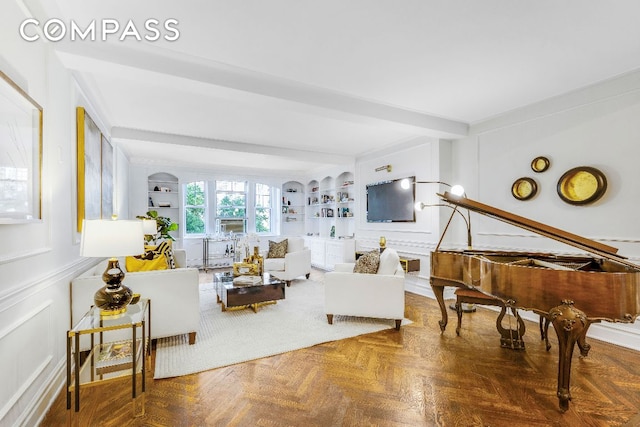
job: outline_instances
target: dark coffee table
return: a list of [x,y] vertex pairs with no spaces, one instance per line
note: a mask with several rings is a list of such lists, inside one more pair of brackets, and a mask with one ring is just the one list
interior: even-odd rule
[[234,286],[233,281],[234,277],[231,272],[214,273],[214,286],[216,290],[217,298],[217,302],[221,304],[222,311],[226,311],[232,309],[251,308],[257,313],[259,306],[267,304],[273,304],[280,300],[285,299],[285,294],[286,282],[266,273],[262,277],[261,281],[252,285],[248,285]]

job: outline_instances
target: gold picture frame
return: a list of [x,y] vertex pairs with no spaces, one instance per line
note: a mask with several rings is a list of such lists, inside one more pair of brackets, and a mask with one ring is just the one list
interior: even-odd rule
[[513,197],[521,201],[529,200],[536,196],[538,189],[537,183],[534,179],[527,177],[521,177],[514,181],[512,185],[511,192]]
[[81,233],[83,219],[95,219],[110,218],[113,213],[113,148],[108,140],[102,133],[96,124],[83,107],[76,107],[77,137],[77,231]]
[[586,205],[594,202],[598,200],[605,194],[607,187],[607,180],[605,174],[600,170],[596,168],[587,166],[578,166],[565,172],[558,181],[557,186],[557,192],[561,200],[569,204],[576,205]]
[[0,208],[0,224],[22,223],[42,220],[42,202],[41,193],[42,171],[43,131],[43,108],[12,80],[4,72],[0,71],[0,192],[3,202]]

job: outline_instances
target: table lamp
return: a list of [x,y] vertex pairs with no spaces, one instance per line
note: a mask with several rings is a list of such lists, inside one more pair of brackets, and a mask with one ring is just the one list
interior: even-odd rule
[[94,296],[94,303],[101,311],[101,315],[112,315],[124,313],[133,296],[132,290],[122,284],[125,274],[120,267],[117,257],[121,256],[138,255],[144,253],[144,239],[142,221],[138,220],[83,220],[83,224],[81,240],[80,255],[86,257],[109,257],[108,265],[102,276],[105,286],[99,289]]

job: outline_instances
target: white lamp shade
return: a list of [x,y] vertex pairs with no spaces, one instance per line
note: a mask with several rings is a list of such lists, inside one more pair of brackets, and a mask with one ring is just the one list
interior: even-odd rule
[[138,255],[144,253],[144,237],[142,225],[142,221],[136,220],[83,220],[83,225],[80,252],[80,256],[91,257],[114,257],[132,255]]
[[143,229],[143,233],[146,235],[156,235],[158,231],[157,230],[157,224],[156,220],[147,219],[143,219],[142,222]]

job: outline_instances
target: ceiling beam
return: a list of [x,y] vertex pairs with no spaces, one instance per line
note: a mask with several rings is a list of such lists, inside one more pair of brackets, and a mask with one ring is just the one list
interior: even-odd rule
[[171,134],[135,129],[119,127],[113,127],[111,130],[111,137],[115,140],[130,140],[147,141],[177,145],[199,147],[237,152],[260,154],[272,156],[278,156],[307,161],[312,158],[316,163],[334,164],[343,164],[354,159],[341,155],[324,153],[311,151],[269,146],[225,140]]
[[195,81],[298,104],[302,106],[319,108],[329,111],[333,114],[340,113],[347,119],[383,121],[414,134],[443,138],[459,138],[467,135],[469,127],[467,123],[447,119],[371,101],[335,91],[285,79],[216,62],[153,46],[131,47],[106,43],[96,44],[61,42],[56,44],[56,50],[66,66],[73,69],[98,73],[122,73],[125,69],[138,70]]

